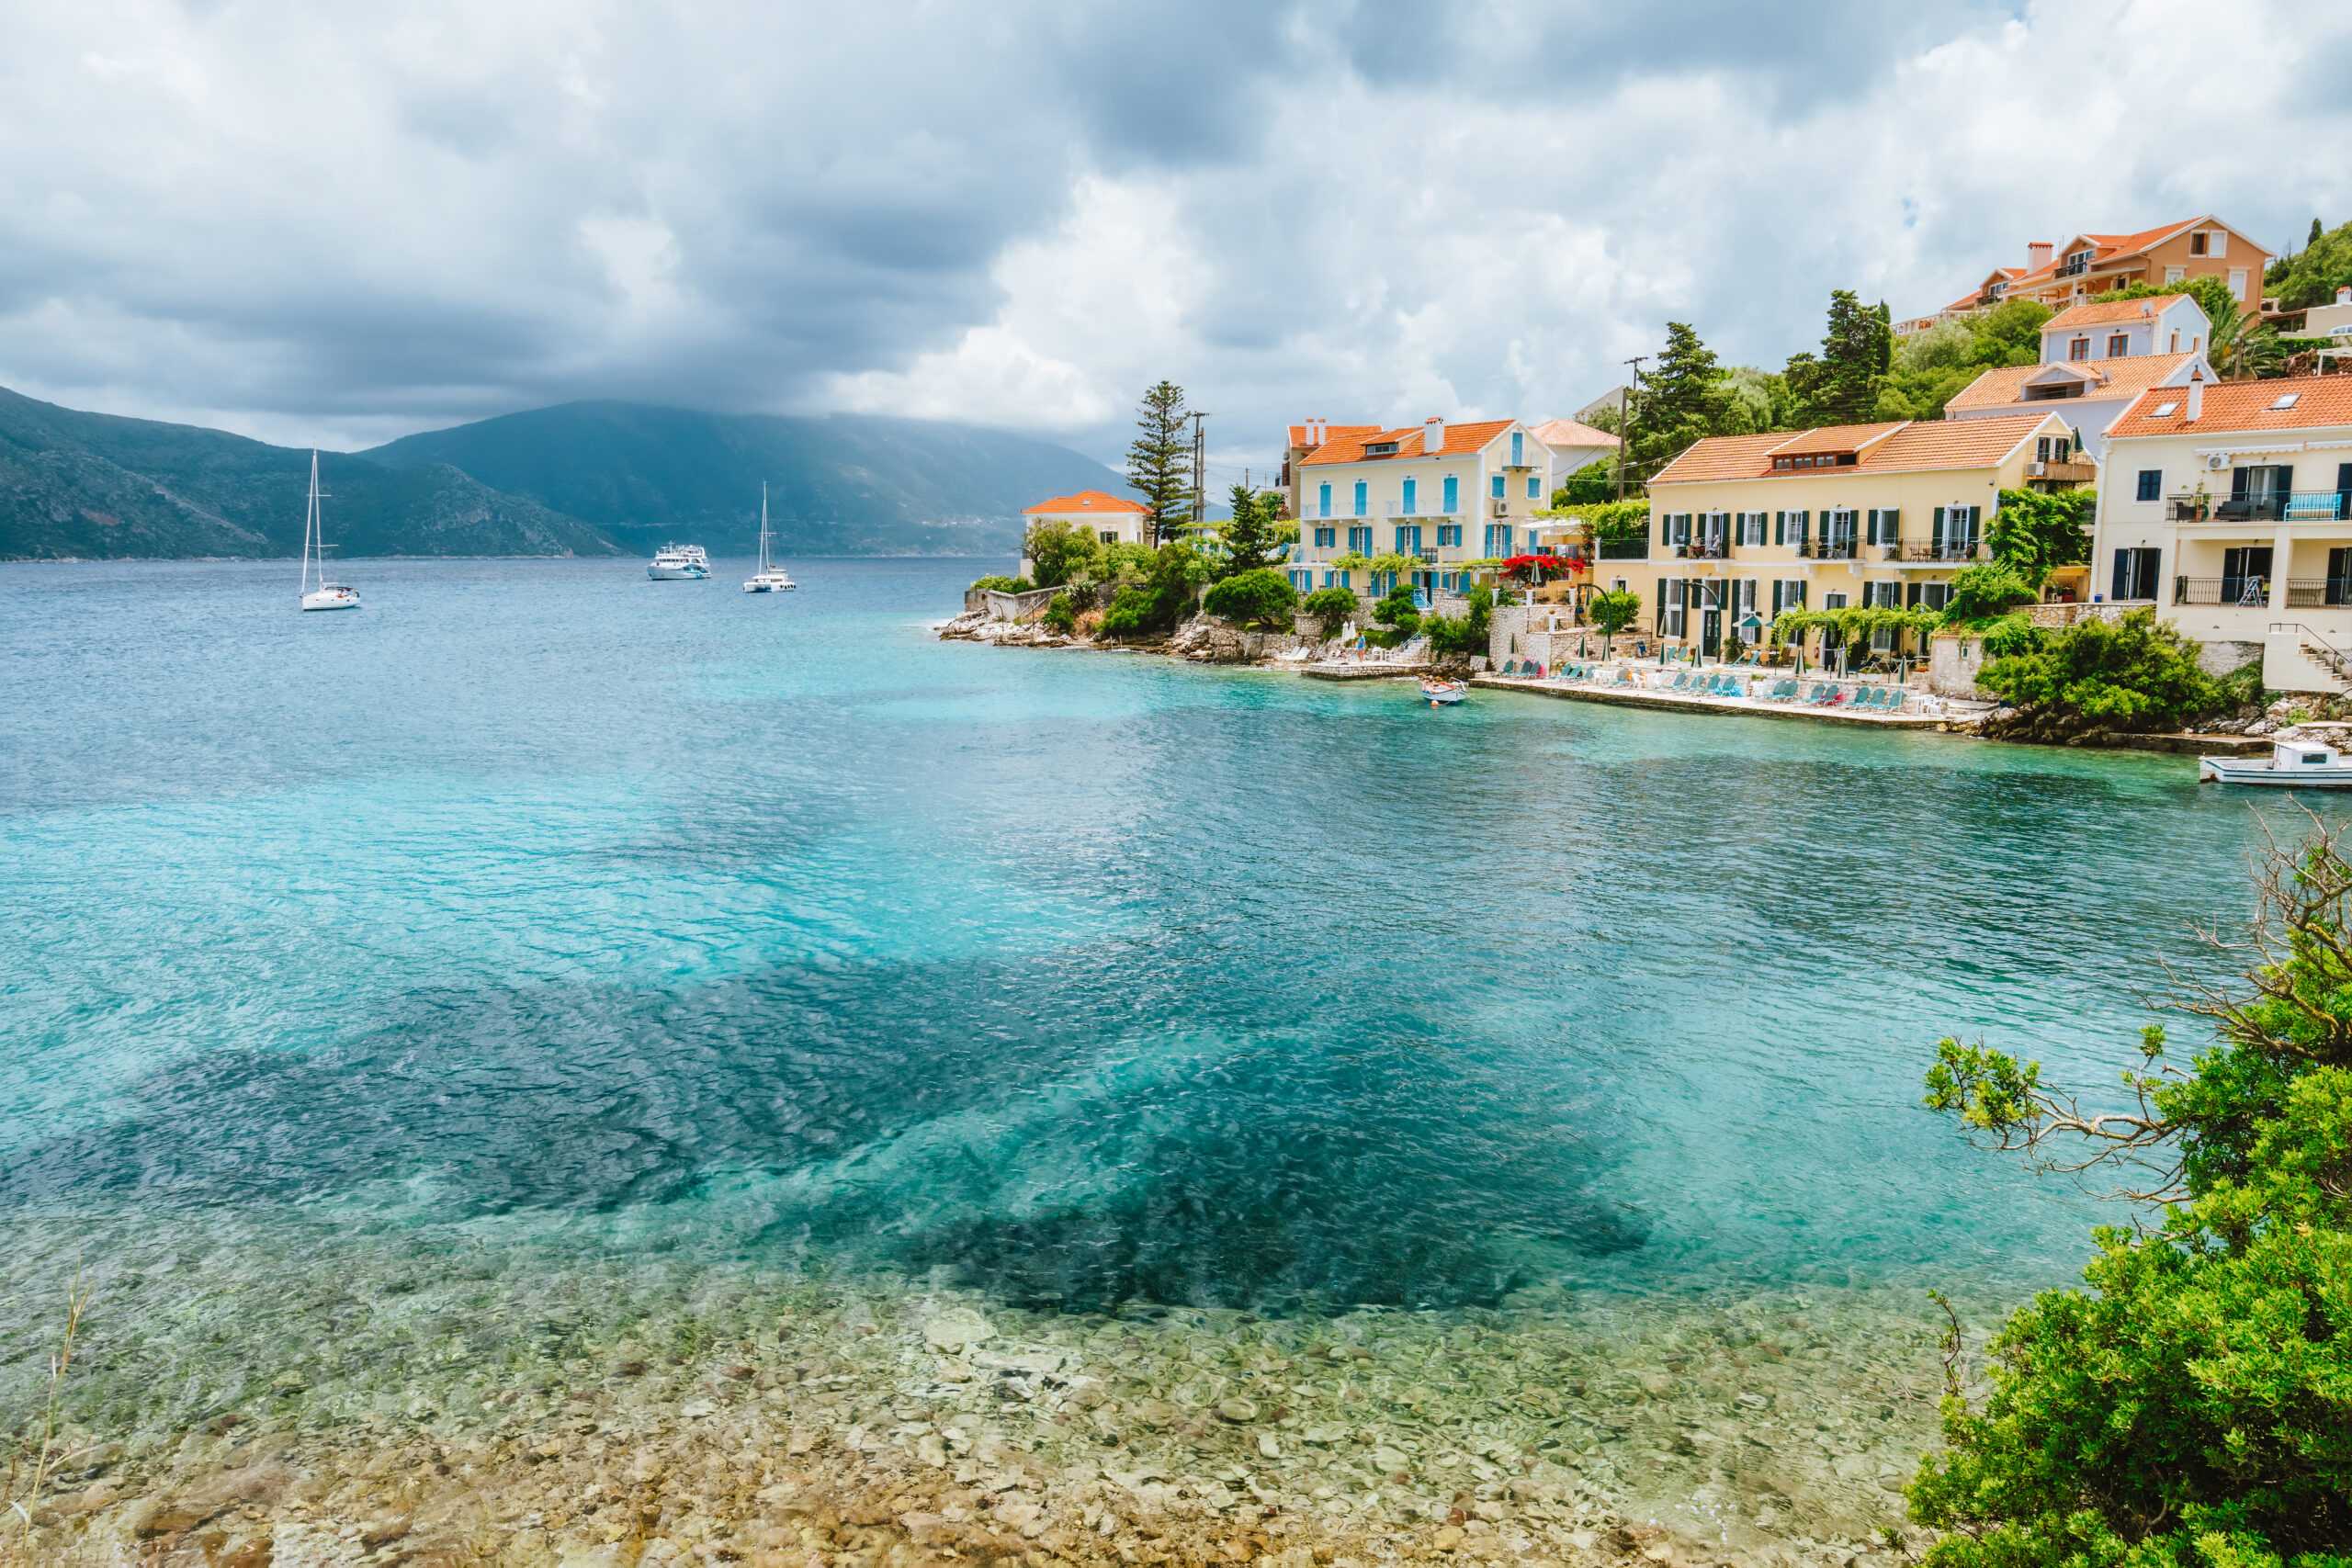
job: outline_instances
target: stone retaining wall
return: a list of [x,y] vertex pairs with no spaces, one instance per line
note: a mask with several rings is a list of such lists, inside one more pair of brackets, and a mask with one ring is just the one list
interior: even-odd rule
[[1055,596],[1062,591],[1058,588],[1042,588],[1016,593],[994,589],[967,589],[965,597],[965,608],[967,613],[984,612],[992,618],[1025,622],[1040,615]]

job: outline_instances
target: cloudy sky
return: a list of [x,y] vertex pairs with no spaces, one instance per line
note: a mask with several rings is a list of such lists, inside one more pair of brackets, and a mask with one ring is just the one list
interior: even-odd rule
[[1775,365],[1817,338],[1828,290],[1849,286],[1905,313],[1936,307],[2036,240],[2216,212],[2276,250],[2352,214],[2352,8],[2340,4],[2133,0],[1999,6],[1967,0],[1403,5],[1370,3],[803,0],[388,0],[364,6],[249,0],[19,0],[0,17],[0,385],[76,406],[217,424],[271,439],[343,446],[570,398],[621,397],[733,411],[856,410],[956,419],[1048,434],[1115,462],[1141,386],[1166,375],[1207,410],[1221,467],[1269,461],[1284,421],[1569,413],[1684,319],[1732,360]]

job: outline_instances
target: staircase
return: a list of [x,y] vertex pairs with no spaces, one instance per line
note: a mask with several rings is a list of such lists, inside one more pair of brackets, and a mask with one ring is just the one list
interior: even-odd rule
[[2272,623],[2268,629],[2272,636],[2290,635],[2295,637],[2301,653],[2313,664],[2332,677],[2338,692],[2352,691],[2352,656],[2337,649],[2308,627],[2296,623]]

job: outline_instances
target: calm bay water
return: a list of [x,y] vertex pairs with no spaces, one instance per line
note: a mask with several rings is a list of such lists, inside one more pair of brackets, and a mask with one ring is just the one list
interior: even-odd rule
[[2072,1275],[2099,1208],[2065,1184],[1973,1152],[1917,1103],[1936,1038],[1980,1034],[2095,1087],[2129,1057],[2157,957],[2199,963],[2186,923],[2243,917],[2256,813],[2177,759],[2068,752],[1497,696],[1434,714],[1400,685],[1343,686],[1136,657],[989,649],[930,637],[982,562],[803,561],[794,596],[646,581],[637,562],[366,562],[357,615],[300,615],[284,566],[165,564],[0,567],[0,812],[7,961],[0,979],[0,1284],[16,1374],[77,1247],[112,1284],[107,1331],[125,1346],[204,1316],[226,1357],[266,1314],[219,1318],[223,1264],[266,1300],[273,1275],[331,1267],[357,1295],[414,1288],[420,1258],[526,1260],[534,1289],[578,1271],[651,1269],[678,1292],[703,1273],[863,1269],[1077,1311],[1134,1299],[1287,1313],[1370,1303],[1463,1311],[1616,1294],[1960,1283],[2006,1296]]

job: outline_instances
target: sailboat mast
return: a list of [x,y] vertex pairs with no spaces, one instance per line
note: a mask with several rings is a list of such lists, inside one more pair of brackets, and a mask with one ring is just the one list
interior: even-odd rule
[[[318,459],[315,448],[312,453],[306,515],[306,531],[301,591],[306,595],[310,590],[311,565],[319,530]],[[323,560],[320,564],[320,580],[323,582]]]
[[763,480],[763,494],[760,548],[760,571],[763,574],[770,570],[769,545],[769,525],[766,482]]

